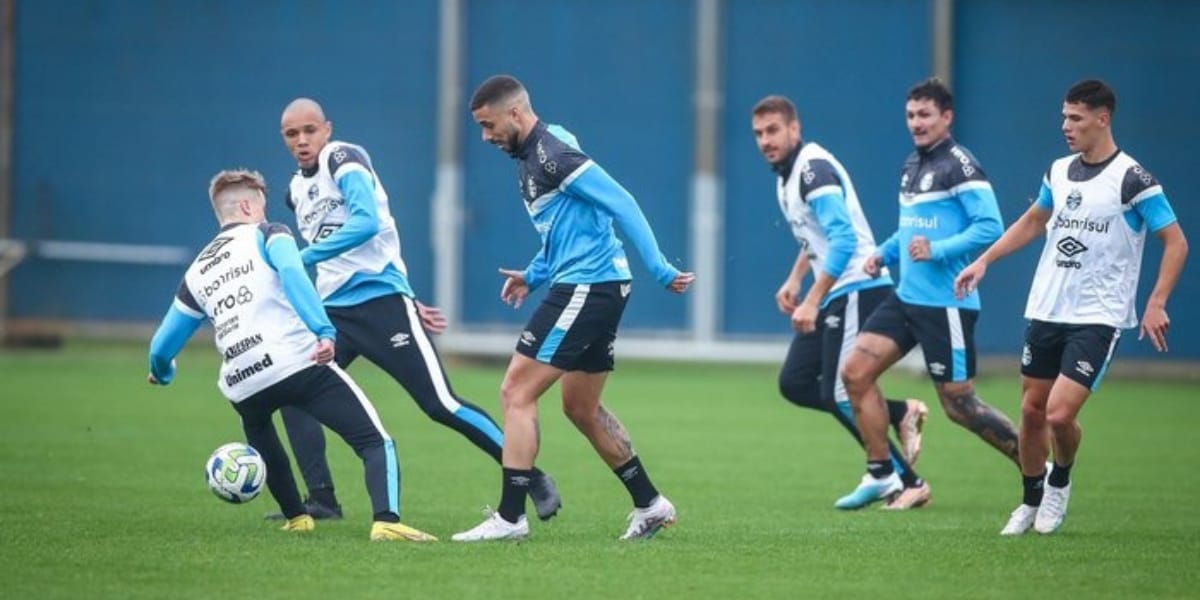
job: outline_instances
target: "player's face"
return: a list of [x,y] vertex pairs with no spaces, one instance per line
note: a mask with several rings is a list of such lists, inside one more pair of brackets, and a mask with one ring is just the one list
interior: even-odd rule
[[769,163],[774,164],[784,160],[799,141],[800,132],[799,121],[795,120],[788,122],[785,116],[779,113],[765,113],[752,116],[752,128],[759,151]]
[[282,123],[282,135],[286,146],[301,168],[310,168],[315,165],[320,151],[330,138],[332,129],[331,124],[313,111],[301,110],[285,113]]
[[915,147],[928,147],[940,141],[948,136],[951,122],[953,117],[953,111],[949,110],[942,111],[932,99],[907,100],[906,107],[906,122]]
[[472,112],[473,117],[481,129],[481,136],[483,141],[493,144],[507,153],[512,154],[519,145],[520,129],[516,120],[517,107],[511,107],[507,110],[500,106],[494,105],[485,105]]
[[1070,151],[1086,153],[1100,142],[1108,123],[1109,113],[1103,109],[1092,109],[1082,103],[1070,103],[1064,102],[1062,112],[1063,117],[1062,130]]

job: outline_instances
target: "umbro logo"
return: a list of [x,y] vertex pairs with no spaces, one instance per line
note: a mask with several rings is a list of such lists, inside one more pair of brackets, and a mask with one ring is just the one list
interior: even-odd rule
[[394,348],[398,348],[406,346],[410,343],[410,334],[401,332],[391,336],[390,340]]
[[519,342],[524,345],[531,346],[537,342],[537,338],[530,331],[526,330],[521,333]]
[[1056,247],[1060,253],[1070,258],[1089,250],[1082,242],[1071,236],[1067,236],[1057,242]]
[[520,487],[528,487],[531,482],[531,478],[527,476],[521,475],[515,475],[510,478],[510,482],[514,485]]
[[621,283],[620,286],[620,293],[622,297],[626,297],[630,294],[631,290],[631,283]]
[[946,372],[946,367],[943,363],[937,362],[931,362],[928,366],[930,373],[935,376],[944,376]]
[[212,259],[217,255],[226,244],[233,240],[233,237],[221,236],[214,239],[202,252],[197,258],[197,262],[200,262]]
[[840,318],[836,315],[828,315],[825,319],[825,326],[831,329],[837,329],[840,325]]
[[1029,366],[1032,362],[1032,354],[1030,346],[1027,344],[1025,344],[1022,351],[1021,362],[1022,366]]
[[1076,371],[1085,376],[1089,377],[1094,373],[1094,369],[1090,362],[1085,360],[1077,361],[1076,367]]

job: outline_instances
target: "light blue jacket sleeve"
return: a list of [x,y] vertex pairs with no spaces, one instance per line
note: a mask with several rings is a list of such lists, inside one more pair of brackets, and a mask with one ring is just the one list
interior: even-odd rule
[[612,216],[635,249],[655,280],[661,285],[668,286],[680,272],[670,264],[660,250],[653,231],[633,196],[626,190],[601,167],[594,163],[566,187],[567,191],[597,204]]
[[174,359],[205,319],[185,312],[178,307],[178,300],[173,303],[162,320],[151,340],[149,354],[149,371],[161,385],[167,385],[173,380],[175,373]]
[[969,225],[961,232],[946,238],[930,242],[931,261],[948,261],[957,259],[970,253],[981,251],[998,239],[1003,234],[1003,226],[994,192],[990,186],[976,186],[959,191],[956,195],[970,221]]
[[882,257],[883,263],[891,264],[895,264],[900,260],[899,237],[899,231],[896,231],[877,247],[876,254]]
[[827,254],[823,261],[823,271],[836,280],[841,276],[853,255],[857,245],[857,238],[854,232],[844,195],[841,191],[835,191],[809,200],[809,204],[815,212],[818,222],[825,232],[829,243]]
[[336,340],[336,331],[321,304],[319,296],[308,277],[293,238],[289,235],[274,235],[265,242],[265,259],[279,274],[284,292],[290,303],[306,326],[319,338]]
[[374,184],[370,175],[360,170],[349,170],[337,178],[337,186],[348,207],[350,215],[347,221],[338,229],[327,237],[307,246],[300,254],[304,266],[312,265],[330,259],[370,240],[379,230],[378,212],[375,203]]
[[1041,209],[1048,211],[1053,211],[1053,195],[1047,183],[1044,180],[1039,190],[1035,203]]
[[546,282],[549,277],[549,268],[545,259],[545,252],[540,248],[538,252],[525,270],[523,275],[526,284],[531,292]]

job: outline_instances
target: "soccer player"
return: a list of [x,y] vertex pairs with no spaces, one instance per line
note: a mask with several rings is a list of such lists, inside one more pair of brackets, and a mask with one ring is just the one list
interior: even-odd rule
[[[1114,353],[1122,329],[1137,327],[1135,299],[1147,230],[1165,244],[1158,276],[1142,320],[1139,339],[1146,335],[1157,351],[1167,352],[1166,333],[1169,321],[1165,306],[1183,268],[1189,245],[1157,178],[1116,145],[1111,127],[1116,104],[1115,93],[1101,80],[1085,80],[1068,89],[1062,108],[1062,131],[1072,154],[1055,160],[1045,174],[1036,200],[1002,237],[959,274],[954,285],[959,296],[972,293],[984,277],[989,264],[1021,248],[1045,233],[1046,237],[1025,310],[1028,325],[1021,359],[1022,411],[1020,422],[1020,453],[1024,487],[1022,503],[1013,512],[1001,535],[1019,535],[1032,528],[1044,535],[1058,530],[1065,517],[1071,490],[1070,472],[1081,442],[1081,429],[1076,418],[1091,393],[1097,389]],[[1053,448],[1053,467],[1047,478],[1045,461]]]
[[399,522],[400,475],[393,441],[380,423],[374,407],[350,377],[331,361],[335,355],[335,332],[304,269],[294,239],[286,226],[265,221],[265,185],[259,173],[237,170],[219,172],[211,181],[209,195],[221,232],[204,248],[187,270],[175,298],[150,344],[150,384],[168,385],[176,372],[174,358],[204,321],[213,323],[217,348],[223,359],[217,384],[241,418],[247,442],[261,454],[267,467],[267,486],[287,519],[282,529],[289,531],[311,531],[316,526],[301,500],[286,453],[273,426],[272,414],[285,405],[300,408],[340,435],[363,460],[374,517],[370,540],[432,541],[436,538]]
[[1017,464],[1017,431],[1006,416],[980,400],[973,387],[976,363],[974,329],[980,307],[978,292],[956,298],[953,287],[954,276],[979,253],[1002,234],[1002,225],[996,197],[977,159],[950,136],[953,115],[953,95],[936,77],[913,86],[906,97],[906,121],[916,149],[904,163],[901,176],[899,228],[863,264],[867,273],[878,276],[883,262],[900,264],[900,284],[867,320],[850,356],[845,360],[842,376],[867,448],[867,471],[858,487],[847,496],[857,502],[870,502],[901,489],[902,484],[888,456],[887,432],[888,416],[877,382],[880,375],[918,344],[922,347],[927,369],[948,418],[979,436]]
[[[391,375],[431,419],[458,432],[497,462],[501,462],[502,430],[484,410],[455,394],[428,331],[438,332],[446,327],[441,312],[417,303],[401,254],[398,230],[388,207],[388,196],[364,147],[331,139],[332,125],[317,102],[302,97],[291,102],[282,113],[281,130],[284,142],[299,166],[289,185],[286,205],[294,212],[300,235],[310,243],[300,252],[304,266],[317,266],[316,288],[339,335],[337,362],[343,369],[361,355]],[[315,516],[339,518],[340,514],[325,453],[324,434],[319,424],[301,409],[284,408],[284,423],[310,494],[309,504]],[[552,518],[562,504],[552,478],[534,467],[528,489],[540,519]]]
[[[892,281],[885,269],[877,278],[866,275],[861,266],[877,247],[848,172],[832,154],[814,142],[802,140],[800,121],[793,103],[786,96],[770,95],[759,101],[752,110],[752,129],[760,152],[776,173],[778,202],[801,248],[793,267],[775,297],[780,310],[789,317],[796,332],[779,375],[780,394],[796,405],[832,414],[861,445],[862,439],[855,424],[851,408],[838,374],[841,361],[850,353],[860,325],[892,290]],[[911,469],[920,451],[922,426],[928,411],[924,404],[915,400],[887,400],[889,420],[896,428],[904,453],[890,445],[890,454],[905,488],[884,508],[901,509],[920,507],[930,500],[930,487]],[[814,282],[801,302],[795,296],[810,265],[814,266]],[[850,498],[834,506],[850,510],[865,506]]]
[[601,394],[609,372],[614,367],[613,343],[632,286],[628,260],[614,231],[614,220],[633,246],[657,283],[675,293],[684,293],[695,277],[672,266],[660,252],[656,239],[635,198],[581,150],[576,138],[561,126],[545,124],[534,114],[526,88],[512,76],[498,75],[485,80],[474,93],[469,106],[485,140],[517,159],[520,194],[543,244],[525,270],[499,269],[505,278],[500,299],[516,307],[537,287],[548,284],[550,289],[519,338],[501,387],[505,433],[501,500],[497,511],[475,528],[453,535],[455,542],[525,538],[530,531],[525,515],[525,495],[533,476],[532,466],[539,448],[538,399],[551,385],[560,380],[564,412],[626,487],[635,505],[622,540],[648,538],[676,520],[676,510],[670,501],[656,490],[622,423],[601,402]]

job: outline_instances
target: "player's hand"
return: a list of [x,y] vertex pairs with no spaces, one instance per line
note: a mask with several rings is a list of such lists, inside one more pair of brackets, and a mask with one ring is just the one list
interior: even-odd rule
[[674,277],[674,278],[668,286],[668,290],[674,293],[681,294],[685,292],[695,280],[695,275],[691,272],[681,272]]
[[793,328],[798,332],[807,334],[815,331],[818,312],[818,307],[808,302],[804,302],[795,308],[791,315],[791,321]]
[[[166,385],[168,384],[161,381],[151,372],[147,376],[147,382],[152,385]],[[173,358],[170,364],[170,371],[165,375],[172,376],[176,368],[176,362]]]
[[987,263],[981,259],[977,259],[961,271],[954,281],[955,296],[960,300],[975,290],[986,274],[987,267]]
[[920,262],[930,260],[931,256],[931,250],[929,240],[923,236],[917,235],[912,238],[908,247],[908,251],[912,259],[916,262]]
[[781,313],[785,315],[790,315],[797,309],[797,298],[799,287],[789,280],[784,282],[775,295],[777,306]]
[[1160,352],[1167,352],[1166,335],[1170,320],[1163,305],[1148,305],[1142,320],[1138,340],[1148,336],[1154,348]]
[[865,273],[873,278],[880,277],[881,269],[883,262],[883,257],[877,254],[872,254],[864,261],[863,268],[864,273]]
[[500,296],[501,300],[515,309],[520,307],[523,302],[529,294],[529,288],[525,280],[523,271],[506,269],[500,268],[499,273],[506,278],[502,288]]
[[425,305],[418,301],[415,301],[419,317],[423,326],[429,333],[438,334],[444,332],[448,325],[448,321],[444,314],[438,307]]
[[332,361],[335,355],[335,346],[332,340],[326,338],[322,338],[318,340],[312,359],[318,364],[325,365]]

